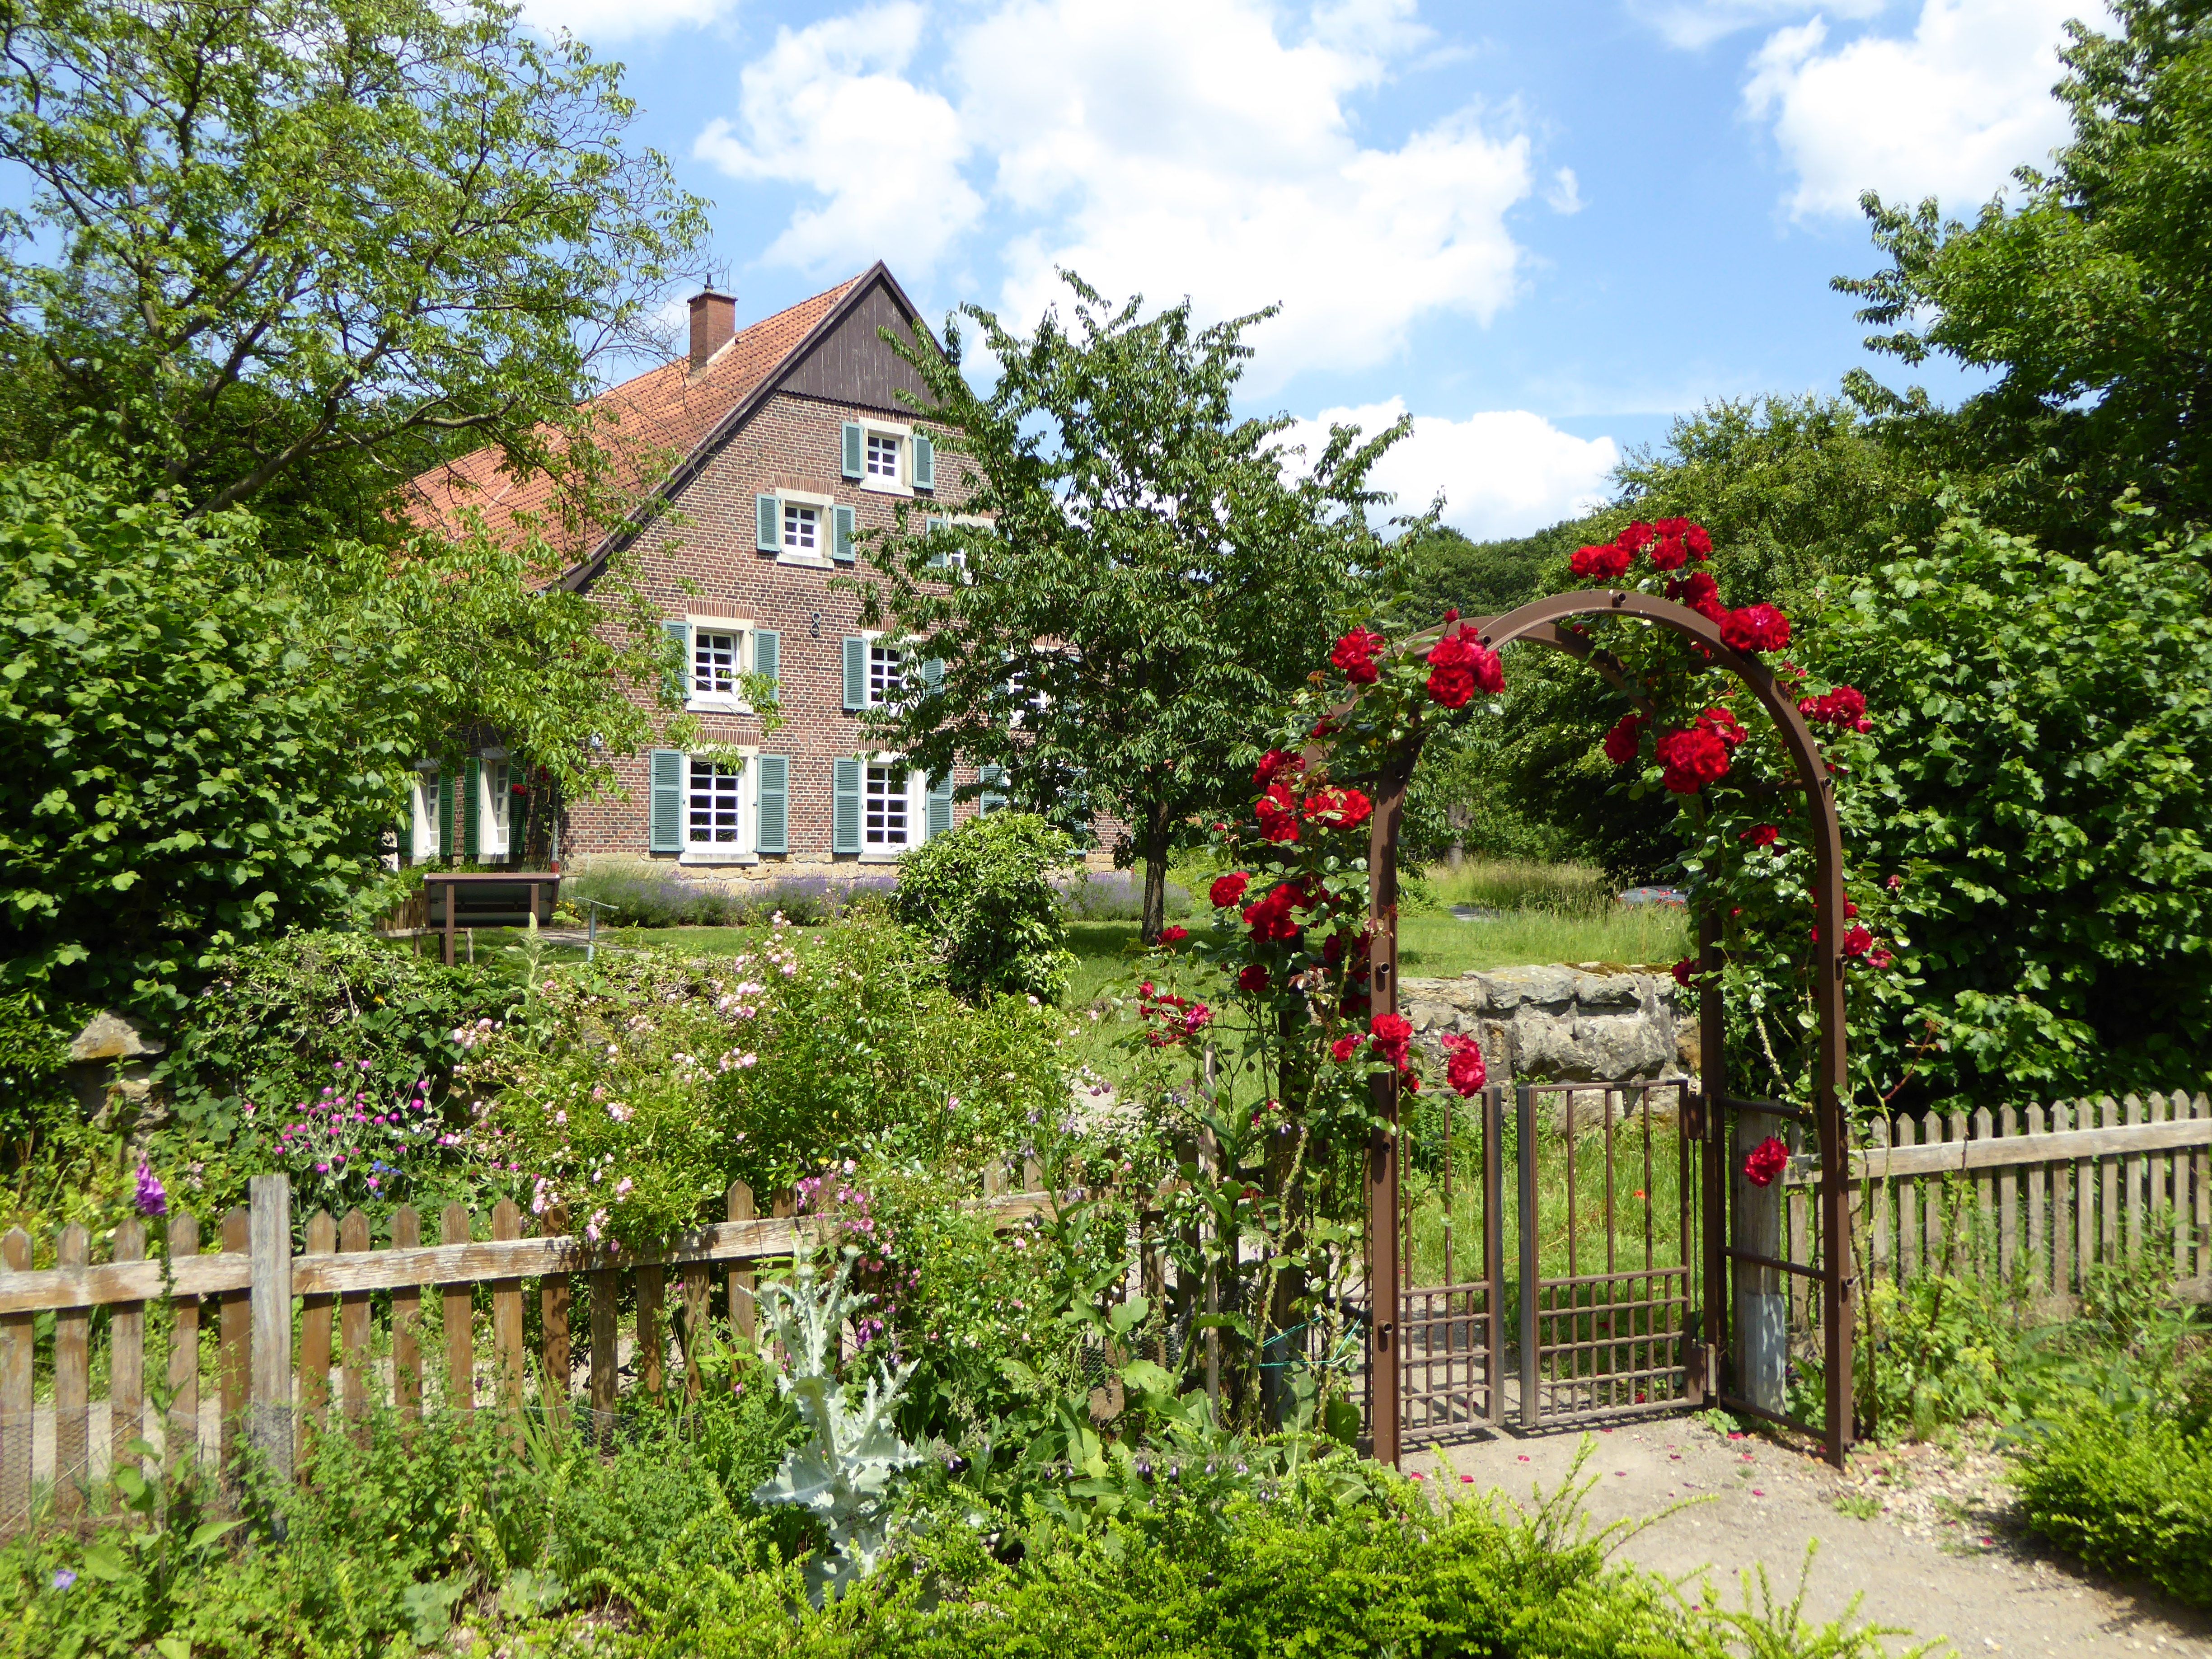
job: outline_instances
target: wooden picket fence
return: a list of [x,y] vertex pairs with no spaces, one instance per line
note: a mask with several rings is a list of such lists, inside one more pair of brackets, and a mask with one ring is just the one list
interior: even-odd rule
[[[1931,1272],[1991,1279],[2037,1297],[2079,1297],[2099,1267],[2142,1265],[2152,1256],[2169,1270],[2180,1294],[2203,1299],[2212,1275],[2212,1100],[2178,1093],[2084,1101],[1874,1123],[1867,1148],[1852,1155],[1856,1244],[1876,1277],[1902,1281]],[[1808,1235],[1817,1169],[1800,1156],[1787,1174],[1790,1259],[1809,1261]]]
[[[229,1492],[249,1448],[274,1468],[290,1471],[302,1438],[328,1420],[334,1404],[349,1419],[386,1403],[408,1420],[488,1407],[565,1419],[574,1411],[611,1426],[622,1390],[619,1308],[632,1306],[631,1390],[659,1399],[672,1387],[670,1279],[682,1306],[681,1332],[705,1333],[714,1316],[715,1274],[723,1274],[726,1330],[752,1339],[756,1268],[821,1243],[826,1222],[795,1215],[790,1194],[775,1194],[763,1218],[744,1183],[728,1188],[726,1222],[684,1235],[656,1252],[626,1252],[561,1231],[559,1218],[535,1237],[511,1200],[494,1207],[484,1239],[476,1218],[456,1204],[437,1215],[439,1243],[422,1243],[423,1218],[409,1206],[392,1212],[380,1247],[363,1212],[311,1217],[295,1252],[289,1180],[274,1174],[252,1179],[249,1203],[222,1216],[205,1250],[198,1218],[180,1211],[166,1218],[166,1250],[149,1259],[146,1229],[134,1219],[116,1228],[107,1262],[94,1263],[87,1230],[73,1224],[55,1241],[53,1267],[33,1269],[33,1240],[20,1227],[0,1238],[0,1536],[22,1529],[49,1500],[55,1519],[80,1522],[97,1508],[111,1471],[142,1463],[137,1447],[149,1447],[169,1470],[210,1467]],[[1001,1226],[1049,1210],[1048,1194],[1007,1191],[1006,1173],[987,1172],[981,1203]],[[168,1334],[165,1399],[149,1399],[146,1368],[149,1310],[165,1304]],[[94,1402],[94,1310],[106,1308],[106,1399]],[[204,1329],[217,1343],[216,1399],[203,1412],[200,1351]],[[478,1365],[475,1310],[477,1287],[489,1286],[490,1365]],[[675,1352],[683,1387],[697,1394],[702,1346],[696,1340]],[[534,1281],[539,1313],[536,1354],[526,1352],[525,1281]],[[434,1297],[442,1363],[425,1353],[425,1292]],[[52,1315],[50,1370],[39,1366],[39,1318]],[[580,1400],[575,1396],[575,1364],[587,1369]],[[587,1305],[580,1322],[573,1300],[580,1288]],[[103,1402],[104,1445],[93,1434]]]

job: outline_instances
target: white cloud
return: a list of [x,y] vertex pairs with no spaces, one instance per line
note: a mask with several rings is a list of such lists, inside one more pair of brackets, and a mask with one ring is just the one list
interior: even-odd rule
[[1965,215],[2002,188],[2015,167],[2041,166],[2069,131],[2064,111],[2050,92],[2062,73],[2057,54],[2064,20],[2084,14],[2082,0],[1925,0],[1910,37],[1868,34],[1831,48],[1824,19],[1776,32],[1754,56],[1744,97],[1751,117],[1767,121],[1798,182],[1786,198],[1792,216],[1856,215],[1859,193],[1872,188],[1891,201],[1910,204],[1936,195],[1953,214]]
[[[1808,0],[1632,0],[1630,10],[1656,30],[1671,46],[1695,50],[1743,28],[1768,24],[1784,17],[1801,16],[1816,7]],[[1847,18],[1870,17],[1886,9],[1892,0],[1829,0],[1819,9],[1832,15]]]
[[[1373,475],[1374,486],[1396,495],[1395,512],[1423,512],[1440,489],[1446,497],[1443,521],[1477,540],[1522,535],[1589,510],[1607,500],[1606,477],[1621,458],[1613,438],[1578,439],[1528,410],[1480,412],[1461,421],[1416,415],[1412,432],[1387,452]],[[1354,424],[1370,435],[1387,428],[1406,412],[1404,402],[1395,398],[1382,404],[1326,410],[1285,433],[1283,442],[1304,446],[1310,456],[1319,453],[1332,424]]]
[[[1283,301],[1255,367],[1257,390],[1304,368],[1365,368],[1401,350],[1417,320],[1450,313],[1486,324],[1514,295],[1522,260],[1504,216],[1534,190],[1527,139],[1467,108],[1389,145],[1364,142],[1347,102],[1385,85],[1395,65],[1429,44],[1409,0],[1337,0],[1298,20],[1262,0],[995,0],[950,33],[943,75],[933,79],[909,70],[923,20],[918,6],[896,5],[781,35],[769,57],[744,70],[738,120],[710,125],[697,150],[739,176],[797,183],[830,199],[800,210],[769,257],[815,269],[876,255],[926,262],[977,232],[987,191],[1006,312],[1025,324],[1062,292],[1053,268],[1073,267],[1108,294],[1170,302],[1188,294],[1208,319]],[[902,171],[898,187],[869,193],[853,179],[888,160]],[[972,186],[957,170],[972,156]],[[894,137],[903,153],[878,154]]]
[[1580,196],[1577,178],[1571,168],[1563,167],[1557,170],[1546,192],[1545,201],[1554,211],[1564,216],[1571,216],[1582,210],[1584,204]]
[[547,33],[564,30],[594,42],[655,35],[678,27],[705,27],[720,21],[734,9],[734,0],[522,0],[522,21]]
[[693,153],[739,179],[796,184],[828,199],[797,210],[765,257],[818,274],[846,271],[881,258],[921,270],[932,267],[953,240],[974,224],[983,204],[957,170],[969,149],[957,114],[942,96],[918,88],[904,74],[921,38],[926,14],[917,3],[893,3],[829,20],[797,32],[780,29],[774,48],[740,73],[738,122],[717,118],[697,137]]

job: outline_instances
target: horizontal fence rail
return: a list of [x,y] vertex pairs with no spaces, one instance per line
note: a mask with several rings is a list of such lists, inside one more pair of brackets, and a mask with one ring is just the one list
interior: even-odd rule
[[[2180,1294],[2203,1300],[2212,1287],[2212,1099],[2179,1092],[2059,1103],[2054,1105],[1876,1121],[1849,1164],[1862,1248],[1876,1278],[1903,1281],[1930,1272],[1975,1277],[2040,1295],[2079,1296],[2098,1271],[2156,1264],[2169,1270]],[[1791,1261],[1804,1260],[1804,1217],[1820,1178],[1815,1158],[1797,1156],[1787,1171]]]
[[[756,1268],[828,1242],[836,1218],[797,1215],[792,1194],[773,1194],[764,1218],[743,1182],[728,1189],[726,1221],[684,1234],[653,1250],[633,1251],[566,1233],[557,1211],[538,1237],[510,1200],[478,1217],[455,1204],[428,1218],[404,1206],[390,1214],[380,1243],[362,1212],[307,1218],[302,1249],[294,1247],[289,1184],[280,1176],[254,1178],[252,1205],[222,1216],[204,1245],[199,1218],[180,1210],[165,1220],[166,1251],[155,1255],[144,1223],[119,1224],[106,1262],[93,1263],[88,1230],[73,1224],[54,1239],[52,1267],[33,1269],[33,1240],[20,1227],[0,1238],[0,1536],[23,1528],[47,1498],[58,1521],[85,1519],[113,1471],[141,1463],[147,1448],[171,1471],[209,1465],[232,1492],[250,1445],[279,1471],[291,1468],[301,1438],[336,1413],[356,1419],[386,1404],[407,1419],[488,1407],[562,1417],[578,1406],[609,1432],[623,1384],[656,1399],[677,1385],[696,1395],[716,1273],[722,1273],[729,1330],[753,1338]],[[1034,1165],[1020,1172],[1029,1190],[1007,1192],[1006,1173],[988,1170],[977,1206],[1000,1228],[1054,1211]],[[535,1281],[534,1320],[526,1320],[526,1280]],[[490,1364],[478,1354],[488,1330]]]

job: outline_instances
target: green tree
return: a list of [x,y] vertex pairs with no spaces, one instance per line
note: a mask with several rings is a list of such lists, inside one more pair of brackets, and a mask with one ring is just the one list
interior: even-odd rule
[[1855,793],[1877,805],[1854,824],[1853,863],[1898,884],[1893,911],[1908,942],[1900,953],[1921,988],[1884,1031],[1854,1036],[1886,1051],[1885,1072],[1937,1098],[1957,1095],[1987,1103],[2203,1085],[2212,1017],[2212,854],[2203,827],[2212,814],[2212,539],[2167,540],[2138,507],[2092,553],[2076,559],[1965,517],[1853,585],[1811,630],[1806,657],[1820,672],[1862,689],[1876,723],[1879,761]]
[[1124,825],[1116,861],[1146,864],[1142,935],[1158,935],[1169,856],[1202,837],[1204,817],[1247,803],[1255,717],[1304,682],[1392,550],[1367,525],[1370,471],[1407,422],[1369,439],[1342,427],[1301,468],[1287,469],[1279,436],[1290,417],[1237,419],[1231,404],[1249,351],[1243,332],[1273,311],[1196,329],[1187,302],[1140,320],[1136,299],[1116,309],[1072,273],[1074,327],[1049,309],[1031,337],[1015,335],[987,310],[964,307],[999,372],[988,394],[974,391],[962,374],[957,326],[948,326],[946,349],[900,343],[927,381],[929,416],[948,428],[939,476],[981,524],[931,530],[916,516],[870,547],[876,579],[860,583],[870,622],[890,619],[931,667],[878,724],[881,741],[938,775],[961,757],[1004,769],[998,788],[1053,821],[1076,826],[1106,813]]
[[2074,135],[2045,173],[2021,169],[2024,201],[2012,212],[1993,200],[1971,225],[1942,220],[1932,199],[1909,211],[1869,193],[1862,199],[1888,269],[1833,286],[1867,302],[1859,319],[1887,329],[1867,343],[1914,368],[1936,355],[1995,374],[1994,383],[1953,412],[1938,410],[1923,392],[1893,392],[1862,370],[1847,378],[1846,391],[1883,419],[1887,436],[1926,468],[1971,482],[1988,517],[2085,547],[2094,543],[2107,504],[2130,486],[2172,517],[2203,521],[2212,511],[2212,264],[2204,258],[2204,227],[2212,216],[2212,6],[2204,0],[2117,0],[2112,35],[2073,22],[2058,94],[2069,107]]
[[632,701],[626,685],[667,685],[658,623],[617,571],[614,606],[538,581],[526,554],[486,543],[424,540],[403,551],[335,543],[313,562],[275,559],[260,546],[258,522],[241,509],[190,517],[173,503],[134,501],[132,488],[36,466],[0,470],[0,631],[9,641],[0,702],[0,981],[158,1007],[215,951],[337,915],[373,880],[413,762],[489,723],[559,792],[586,796],[612,785],[612,757],[643,744],[657,713]]
[[1476,543],[1455,530],[1438,526],[1404,537],[1396,549],[1401,586],[1387,598],[1383,612],[1392,628],[1419,629],[1435,623],[1449,607],[1469,616],[1499,615],[1543,592],[1547,568],[1566,556],[1557,538],[1560,526],[1526,538]]
[[372,530],[388,490],[441,449],[501,442],[522,462],[544,461],[607,353],[638,343],[652,307],[702,231],[702,204],[675,187],[662,157],[624,144],[634,107],[619,90],[619,72],[565,37],[549,45],[514,27],[515,9],[491,0],[19,0],[0,23],[0,156],[28,173],[34,243],[0,265],[7,311],[0,347],[18,383],[0,411],[18,454],[47,455],[60,433],[81,431],[202,513],[257,499],[305,514],[310,529]]

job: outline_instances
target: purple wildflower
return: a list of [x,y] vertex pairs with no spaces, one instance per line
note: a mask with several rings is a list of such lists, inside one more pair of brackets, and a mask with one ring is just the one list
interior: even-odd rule
[[141,1216],[151,1218],[166,1215],[167,1208],[165,1188],[143,1157],[137,1172],[135,1206]]

